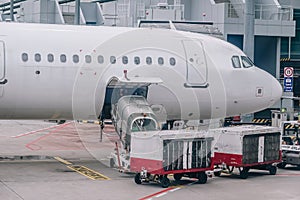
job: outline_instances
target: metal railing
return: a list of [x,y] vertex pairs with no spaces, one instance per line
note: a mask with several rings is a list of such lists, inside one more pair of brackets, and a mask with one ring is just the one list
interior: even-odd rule
[[161,4],[157,4],[159,5],[150,5],[150,9],[160,9],[175,10],[184,10],[184,6],[183,4],[177,5]]
[[293,8],[289,6],[283,6],[279,7],[272,5],[274,6],[260,4],[256,4],[258,5],[255,5],[255,19],[268,20],[276,20],[285,21],[289,21],[293,20]]
[[[293,8],[290,6],[281,6],[279,7],[275,5],[263,4],[256,4],[255,7],[255,19],[266,20],[271,20],[288,21],[292,21],[293,19]],[[226,3],[226,16],[229,18],[243,18],[245,6],[244,4],[236,4]]]
[[75,5],[65,4],[61,5],[60,6],[62,13],[75,13]]
[[161,3],[161,4],[154,5],[150,5],[150,9],[154,9],[167,10],[180,10],[182,12],[182,16],[184,16],[184,6],[183,4],[177,5],[173,5],[165,4]]

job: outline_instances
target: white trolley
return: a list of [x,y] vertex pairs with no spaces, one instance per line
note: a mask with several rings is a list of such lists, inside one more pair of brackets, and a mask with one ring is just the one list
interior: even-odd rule
[[199,183],[205,184],[207,180],[207,173],[212,172],[214,166],[213,163],[213,158],[212,145],[213,137],[208,136],[207,132],[179,130],[168,130],[164,131],[134,132],[133,131],[131,137],[130,170],[130,172],[136,172],[135,181],[138,185],[144,182],[154,181],[160,183],[163,188],[170,186],[170,181],[167,176],[169,174],[174,174],[174,178],[177,182],[184,176],[194,178],[198,178]]
[[[269,170],[270,174],[275,175],[277,170],[276,164],[281,161],[281,136],[280,131],[277,127],[259,126],[248,125],[246,126],[239,126],[213,129],[209,131],[214,135],[214,154],[215,152],[214,161],[217,169],[227,169],[231,174],[235,167],[239,169],[241,178],[245,179],[248,177],[248,173],[251,168],[254,169]],[[218,176],[221,174],[221,170],[216,170],[214,175]]]

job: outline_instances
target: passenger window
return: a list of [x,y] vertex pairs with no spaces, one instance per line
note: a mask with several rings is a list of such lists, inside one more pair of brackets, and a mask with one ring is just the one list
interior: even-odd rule
[[241,56],[242,62],[244,68],[249,68],[253,66],[254,65],[252,61],[250,60],[251,59],[245,56]]
[[116,62],[116,57],[115,56],[111,56],[110,58],[110,62],[111,64],[115,64]]
[[241,66],[239,56],[232,56],[231,60],[232,62],[233,67],[236,68],[241,68]]
[[35,60],[36,62],[40,62],[41,60],[41,55],[38,53],[36,53],[35,56]]
[[175,58],[171,57],[169,61],[171,66],[175,66],[176,64],[176,62]]
[[158,58],[158,63],[159,65],[163,65],[164,63],[164,59],[161,57]]
[[98,59],[98,63],[101,64],[105,63],[104,62],[104,57],[101,55],[99,55],[97,59]]
[[79,63],[79,56],[77,55],[73,55],[73,62],[75,63]]
[[134,57],[134,63],[137,65],[141,64],[140,63],[140,57]]
[[86,55],[85,58],[85,62],[90,64],[92,61],[92,57],[90,55]]
[[48,62],[52,63],[54,60],[54,55],[52,54],[48,54],[47,57]]
[[122,63],[124,64],[128,64],[128,57],[127,56],[123,56],[122,59]]
[[151,57],[147,57],[146,59],[146,63],[149,65],[153,64],[152,63],[152,58]]
[[63,64],[64,63],[68,60],[67,59],[65,54],[61,54],[60,56],[60,60]]
[[22,53],[22,60],[23,62],[27,62],[28,60],[28,54],[26,53]]

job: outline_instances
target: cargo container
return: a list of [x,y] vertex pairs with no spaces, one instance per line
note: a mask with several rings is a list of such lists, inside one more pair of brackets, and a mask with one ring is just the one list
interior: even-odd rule
[[198,179],[201,184],[207,183],[207,174],[214,169],[212,146],[213,137],[206,132],[179,130],[175,131],[168,130],[164,131],[134,132],[133,131],[131,137],[130,170],[130,171],[136,173],[135,182],[138,184],[151,181],[159,182],[162,187],[167,187],[171,184],[167,174],[173,174],[175,180],[179,181],[184,176]]
[[254,169],[269,170],[270,174],[275,175],[277,171],[276,163],[281,162],[281,138],[280,129],[275,127],[246,125],[248,126],[237,126],[209,130],[214,136],[214,161],[216,166],[215,175],[218,176],[222,173],[220,169],[227,169],[231,174],[235,168],[238,168],[240,173],[240,177],[244,179],[248,178],[248,173],[250,169]]
[[285,168],[286,164],[295,165],[299,167],[300,167],[300,139],[299,134],[300,130],[299,129],[300,123],[297,121],[283,121],[280,126],[282,133],[282,162],[277,165],[280,168]]

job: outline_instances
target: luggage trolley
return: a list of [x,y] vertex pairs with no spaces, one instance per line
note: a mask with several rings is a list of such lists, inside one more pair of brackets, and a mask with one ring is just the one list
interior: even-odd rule
[[125,172],[130,172],[130,152],[131,134],[132,132],[151,131],[156,131],[160,128],[155,115],[147,101],[143,96],[129,95],[120,98],[117,104],[113,106],[112,113],[112,118],[114,126],[120,138],[121,144],[121,149],[119,150],[116,144],[116,151],[111,154],[110,162],[110,166],[113,167],[118,166],[119,170]]
[[287,164],[294,165],[300,167],[300,137],[299,135],[300,131],[299,127],[300,125],[299,121],[283,121],[280,126],[282,133],[282,162],[277,165],[280,168],[285,168]]
[[214,134],[214,143],[215,162],[216,168],[214,174],[220,177],[222,169],[227,169],[231,174],[235,168],[238,168],[242,179],[247,179],[250,169],[269,170],[270,175],[275,175],[277,171],[276,164],[281,161],[281,136],[280,131],[277,127],[257,126],[251,126],[243,126],[229,127],[209,130]]
[[183,177],[197,178],[199,183],[204,184],[207,182],[207,176],[213,169],[213,158],[212,145],[213,137],[208,136],[207,132],[179,130],[174,131],[168,130],[164,131],[138,132],[137,133],[133,132],[131,136],[131,147],[130,170],[136,173],[134,181],[138,184],[151,181],[160,183],[163,188],[170,186],[170,181],[167,174],[173,174],[176,181],[178,181]]

